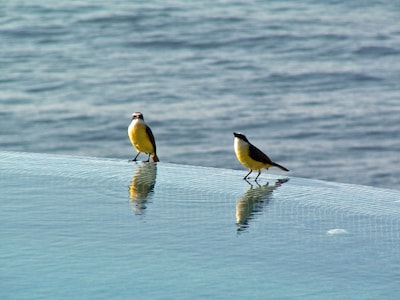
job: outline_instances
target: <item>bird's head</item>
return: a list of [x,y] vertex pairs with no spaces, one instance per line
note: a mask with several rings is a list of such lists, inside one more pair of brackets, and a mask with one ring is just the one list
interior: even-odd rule
[[143,114],[140,112],[136,112],[132,114],[132,120],[136,120],[139,119],[144,120]]
[[249,142],[245,135],[241,133],[235,132],[233,134],[235,138],[241,139],[242,140],[246,142]]

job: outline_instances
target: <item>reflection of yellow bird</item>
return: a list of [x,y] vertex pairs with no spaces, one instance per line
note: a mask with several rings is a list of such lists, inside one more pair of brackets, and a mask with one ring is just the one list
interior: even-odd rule
[[248,227],[248,220],[252,218],[252,216],[258,212],[261,212],[263,208],[269,201],[272,195],[272,191],[290,179],[278,179],[274,185],[270,186],[268,184],[254,188],[250,183],[250,187],[237,202],[236,207],[236,223],[238,227],[238,231],[242,231]]
[[148,199],[149,193],[153,192],[156,180],[157,164],[153,163],[145,163],[147,164],[142,164],[138,166],[134,175],[132,179],[131,185],[129,185],[129,193],[130,203],[134,205],[134,209],[139,212],[146,208],[146,203]]
[[136,156],[134,157],[133,161],[135,161],[141,152],[143,152],[149,155],[147,162],[149,161],[151,156],[154,162],[158,162],[159,160],[156,153],[156,145],[154,136],[149,126],[148,127],[144,121],[143,114],[139,112],[135,112],[132,116],[132,121],[128,129],[128,135],[132,144],[138,152]]
[[255,182],[260,175],[263,168],[268,169],[273,166],[285,171],[290,171],[282,166],[272,161],[269,157],[256,147],[250,143],[246,136],[240,133],[234,132],[234,147],[237,158],[241,164],[249,169],[249,173],[243,178],[247,180],[247,178],[253,170],[257,170],[258,174],[255,180]]

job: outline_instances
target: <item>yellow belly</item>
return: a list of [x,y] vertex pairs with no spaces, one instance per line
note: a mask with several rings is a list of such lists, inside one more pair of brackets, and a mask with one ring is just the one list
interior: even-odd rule
[[[258,170],[258,171],[264,168],[268,168],[269,166],[261,162],[256,161],[254,160],[248,155],[247,151],[238,151],[240,152],[236,154],[238,159],[240,163],[249,169],[254,170]],[[247,153],[242,153],[245,152]]]
[[136,149],[139,152],[143,152],[149,154],[150,154],[154,153],[154,149],[146,131],[146,125],[144,124],[137,124],[129,127],[128,132],[129,137],[132,144]]
[[234,145],[235,151],[237,158],[241,164],[249,169],[258,171],[264,168],[268,169],[270,166],[269,164],[265,164],[261,162],[257,161],[253,159],[249,156],[249,148],[248,144],[238,139],[235,139],[235,143]]

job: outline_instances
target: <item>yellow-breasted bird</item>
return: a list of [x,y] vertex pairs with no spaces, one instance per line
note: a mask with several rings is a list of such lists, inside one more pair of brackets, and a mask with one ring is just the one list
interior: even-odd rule
[[149,155],[147,162],[149,161],[151,156],[154,162],[158,162],[159,160],[156,153],[156,144],[154,136],[149,126],[148,127],[144,121],[143,113],[139,112],[135,112],[132,116],[132,121],[128,128],[128,135],[132,144],[137,151],[137,154],[132,161],[136,161],[140,153],[143,152]]
[[237,158],[241,164],[249,169],[249,173],[242,179],[246,180],[253,170],[257,170],[258,174],[255,180],[256,182],[260,175],[263,168],[268,169],[273,166],[285,171],[290,171],[282,166],[272,161],[269,157],[256,147],[252,144],[249,141],[244,134],[240,133],[234,132],[234,148]]

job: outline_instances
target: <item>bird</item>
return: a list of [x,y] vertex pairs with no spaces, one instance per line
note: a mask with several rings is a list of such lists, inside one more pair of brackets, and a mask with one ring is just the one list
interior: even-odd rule
[[245,135],[241,133],[234,132],[234,148],[237,158],[241,164],[249,169],[249,171],[243,179],[247,180],[248,176],[252,173],[253,170],[257,170],[258,174],[255,180],[256,182],[260,175],[263,168],[268,169],[271,167],[277,167],[284,171],[289,171],[288,169],[274,162],[264,153],[255,146],[251,144]]
[[149,155],[146,162],[150,161],[151,156],[154,162],[159,162],[159,159],[156,153],[156,144],[154,136],[149,126],[144,122],[144,118],[142,112],[136,112],[132,114],[132,120],[128,128],[128,135],[131,142],[133,146],[136,150],[138,152],[136,156],[131,161],[136,161],[140,153],[143,152]]

